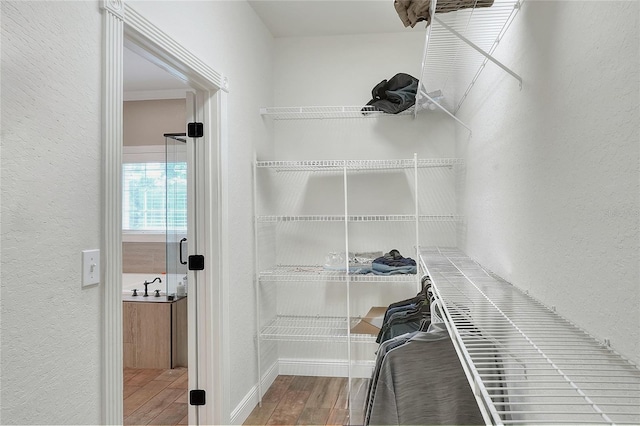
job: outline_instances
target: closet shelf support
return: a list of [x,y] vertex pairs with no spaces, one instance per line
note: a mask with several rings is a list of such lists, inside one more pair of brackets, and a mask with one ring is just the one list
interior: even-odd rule
[[453,114],[445,108],[442,105],[427,94],[426,91],[421,90],[420,93],[425,97],[431,102],[464,127],[468,130],[470,135],[472,134],[472,131],[470,127],[469,127],[463,122]]
[[460,33],[436,16],[433,18],[443,27],[486,58],[498,66],[517,80],[518,80],[520,89],[522,89],[522,79],[519,75],[514,72],[509,68],[496,59],[490,54],[486,52]]

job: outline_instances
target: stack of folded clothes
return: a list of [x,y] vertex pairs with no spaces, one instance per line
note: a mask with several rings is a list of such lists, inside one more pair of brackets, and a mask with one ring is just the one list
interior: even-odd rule
[[[417,274],[417,269],[415,260],[403,257],[398,250],[394,249],[382,256],[382,252],[350,253],[348,255],[349,264],[348,269],[348,273],[353,274],[368,274],[372,273],[378,275],[413,274]],[[324,269],[330,271],[343,272],[347,271],[345,253],[343,252],[330,252],[325,260]]]
[[379,275],[410,274],[417,274],[417,268],[415,260],[403,257],[398,250],[393,249],[384,255],[373,260],[371,267],[373,273]]

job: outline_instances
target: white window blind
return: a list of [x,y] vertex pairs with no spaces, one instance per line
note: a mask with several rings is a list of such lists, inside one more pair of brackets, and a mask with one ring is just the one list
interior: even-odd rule
[[179,231],[186,231],[187,225],[187,171],[185,162],[175,162],[169,163],[159,162],[123,163],[123,231],[163,233],[168,230]]

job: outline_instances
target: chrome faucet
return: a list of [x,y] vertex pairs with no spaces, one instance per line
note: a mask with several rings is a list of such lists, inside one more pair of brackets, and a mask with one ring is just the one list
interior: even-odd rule
[[161,283],[162,281],[160,277],[156,277],[155,279],[150,282],[149,282],[145,280],[144,284],[145,289],[143,297],[148,297],[148,285],[153,283],[157,281]]

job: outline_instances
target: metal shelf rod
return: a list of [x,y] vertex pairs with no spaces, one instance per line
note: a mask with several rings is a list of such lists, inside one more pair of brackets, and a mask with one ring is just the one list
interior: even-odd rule
[[[477,364],[491,364],[491,360],[495,365],[495,358],[496,352],[488,356],[479,356],[473,357]],[[537,357],[533,358],[528,358],[533,360],[530,364],[548,365],[548,363],[546,364]],[[591,358],[584,361],[606,361],[611,362],[611,358]],[[629,366],[631,364],[620,362],[611,363],[611,365],[625,366]],[[503,364],[520,364],[517,362],[508,360],[504,360],[500,362]],[[592,362],[580,362],[580,365],[598,365]],[[565,358],[564,361],[568,360],[571,361],[577,358]],[[567,367],[574,367],[571,365]]]
[[[517,398],[521,397],[534,398],[553,398],[555,399],[560,398],[564,399],[569,398],[577,398],[584,399],[578,395],[562,395],[536,394],[521,394],[509,393],[509,397]],[[619,395],[601,396],[593,395],[592,393],[591,398],[604,398],[627,399],[640,399],[640,397],[631,397]],[[503,394],[492,395],[492,397],[498,399],[503,398],[507,395]],[[555,402],[543,402],[541,403],[548,404],[552,404]],[[540,404],[541,402],[531,402],[531,404]],[[608,405],[610,404],[604,403],[599,404],[602,405]],[[515,389],[510,387],[509,389]],[[502,390],[504,391],[504,387]]]
[[[535,422],[537,424],[556,424],[560,423],[565,424],[579,424],[577,425],[586,424],[603,424],[601,420],[600,421],[594,420],[579,420],[581,421],[563,420],[561,423],[557,420],[540,420],[536,419]],[[507,425],[508,424],[530,424],[533,422],[530,420],[504,420],[503,424]],[[613,425],[615,423],[611,421],[606,423]]]
[[[561,341],[569,341],[574,342],[589,343],[593,344],[594,343],[592,339],[583,339],[578,336],[572,335],[567,335],[555,336],[551,338],[540,335],[535,337],[538,341],[551,343]],[[515,336],[500,336],[496,337],[492,336],[492,341],[501,343],[502,344],[509,344],[513,342],[521,342],[521,339],[514,335]],[[466,342],[477,343],[481,343],[471,339],[462,339]]]
[[[543,341],[539,340],[535,342],[539,345],[543,345],[546,347],[556,347],[556,346],[569,348],[574,347],[583,347],[585,342],[577,341]],[[465,344],[468,348],[477,349],[482,349],[491,348],[495,347],[495,342],[488,342],[484,343],[480,342],[465,342]],[[512,340],[505,343],[503,340],[496,339],[495,341],[503,344],[507,343],[509,345],[509,349],[527,348],[530,347],[530,344],[526,342]]]
[[[585,402],[546,402],[543,404],[554,406],[556,405],[561,406],[589,406],[589,404]],[[509,406],[540,405],[540,402],[500,402],[500,405]],[[616,406],[627,407],[632,406],[636,406],[635,404],[615,403],[607,403],[605,404],[601,404],[599,405]],[[572,398],[570,397],[561,397],[564,398]],[[577,395],[575,398],[579,398]],[[638,415],[638,413],[635,414]]]
[[592,416],[596,416],[600,417],[600,414],[593,412],[579,412],[556,410],[555,411],[549,410],[517,410],[512,411],[497,411],[501,414],[554,414],[567,415]]
[[[530,379],[512,379],[490,380],[483,380],[484,383],[524,383],[522,382],[531,383],[558,383],[567,384],[567,380],[562,378],[558,380]],[[603,380],[599,380],[598,383],[605,384],[622,384],[620,385],[629,384],[634,384],[631,382],[625,381]],[[575,383],[579,383],[584,382],[583,380],[571,380]],[[549,377],[548,375],[543,377]]]
[[[567,388],[549,387],[550,386],[544,387],[539,386],[533,387],[525,387],[509,387],[509,390],[552,390],[556,391],[561,390],[570,391],[576,391],[576,389],[568,387]],[[586,391],[592,390],[617,391],[636,391],[632,389],[612,388],[605,388],[599,387],[595,388],[591,387],[583,387],[579,390]],[[503,387],[497,387],[487,387],[487,390],[493,390],[502,392],[506,389]],[[604,395],[598,396],[590,395],[588,396],[594,398],[601,397],[599,398],[605,398],[609,396]],[[492,396],[498,396],[497,394]],[[555,397],[559,397],[556,394]],[[502,396],[505,397],[504,393]]]
[[[524,376],[528,378],[533,377],[557,377],[557,374],[548,374],[538,373],[530,374],[531,369],[527,369],[526,372],[516,373],[509,373],[509,376]],[[598,374],[590,374],[575,374],[575,377],[585,378],[588,377],[596,377],[619,378],[632,379],[634,378],[627,375],[620,375]],[[480,376],[484,378],[495,377],[501,378],[506,375],[499,373],[481,373]],[[598,381],[601,383],[609,383],[609,381]],[[615,381],[611,383],[617,383],[619,382]],[[621,383],[630,383],[622,381]]]
[[[597,371],[605,371],[610,373],[618,371],[626,373],[628,377],[628,370],[621,368],[608,368],[610,369],[600,368],[586,367],[581,364],[581,367],[567,368],[563,369],[566,371],[580,371],[589,370],[590,372]],[[553,371],[549,368],[532,368],[527,366],[526,370],[529,372],[534,371]],[[501,366],[500,371],[510,371],[512,370],[521,371],[522,367],[519,368],[515,367],[507,367]],[[495,371],[495,368],[477,368],[477,371]],[[598,364],[589,364],[592,365],[600,365]]]

